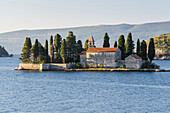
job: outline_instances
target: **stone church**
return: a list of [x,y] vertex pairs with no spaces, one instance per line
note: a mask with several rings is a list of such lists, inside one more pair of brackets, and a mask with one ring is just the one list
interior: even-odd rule
[[121,60],[121,51],[120,49],[116,47],[117,48],[110,48],[106,47],[102,48],[103,47],[97,47],[95,46],[95,42],[92,35],[91,34],[89,39],[88,46],[89,47],[87,51],[82,51],[81,55],[80,56],[80,61],[81,65],[87,64],[88,65],[99,65],[97,66],[103,65],[104,67],[108,67],[113,68],[122,66],[122,65],[126,67],[127,68],[133,68],[138,69],[142,67],[142,62],[143,64],[142,58],[137,55],[129,55],[129,56],[124,59],[126,60]]
[[90,65],[94,65],[92,66],[97,65],[103,65],[105,67],[116,67],[118,66],[118,62],[116,61],[121,60],[121,52],[119,48],[107,48],[95,47],[94,39],[93,38],[91,34],[89,40],[88,44],[88,48],[89,47],[87,51],[83,51],[80,56],[80,62],[83,66],[85,64]]

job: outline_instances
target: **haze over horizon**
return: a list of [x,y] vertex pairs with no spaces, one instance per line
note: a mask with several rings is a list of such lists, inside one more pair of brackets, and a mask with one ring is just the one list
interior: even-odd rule
[[0,9],[1,17],[0,26],[0,33],[26,29],[44,29],[61,28],[85,26],[100,25],[113,25],[126,23],[127,24],[141,24],[145,23],[158,22],[169,21],[170,17],[169,13],[170,7],[169,8],[170,1],[166,0],[145,0],[141,1],[131,0],[126,1],[122,0],[99,0],[101,1],[93,0],[85,0],[87,1],[82,0],[76,1],[78,0],[68,0],[70,1],[65,0],[59,1],[61,0],[49,0],[51,1],[43,0],[6,0],[4,1],[0,1]]

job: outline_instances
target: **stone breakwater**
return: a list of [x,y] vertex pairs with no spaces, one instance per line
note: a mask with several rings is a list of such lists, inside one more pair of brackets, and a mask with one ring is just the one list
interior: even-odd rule
[[170,70],[158,69],[123,69],[119,68],[107,69],[108,68],[100,69],[95,68],[93,69],[94,68],[86,69],[70,69],[76,65],[74,64],[60,64],[52,63],[50,64],[20,64],[18,69],[17,67],[15,70],[26,71],[63,71],[67,72],[71,71],[69,72],[74,71],[89,71],[93,72],[97,71],[104,72],[170,72]]

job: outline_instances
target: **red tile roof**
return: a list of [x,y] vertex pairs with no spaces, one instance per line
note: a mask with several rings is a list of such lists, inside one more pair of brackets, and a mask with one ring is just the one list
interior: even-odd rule
[[102,48],[96,47],[98,48],[94,47],[89,47],[91,48],[88,48],[87,52],[117,52],[115,51],[119,48],[115,47],[117,48],[108,48],[106,47]]
[[82,55],[86,55],[86,51],[82,51],[81,54]]
[[136,59],[143,59],[137,55],[131,55]]

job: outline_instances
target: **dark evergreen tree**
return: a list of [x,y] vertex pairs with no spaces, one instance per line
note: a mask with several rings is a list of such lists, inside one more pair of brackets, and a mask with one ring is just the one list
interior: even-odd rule
[[28,38],[28,42],[29,44],[28,43],[30,50],[32,46],[31,40],[32,39]]
[[31,46],[32,46],[30,38],[26,37],[23,49],[22,50],[21,56],[20,60],[24,63],[25,63],[28,62],[26,63],[30,62],[31,50]]
[[114,42],[114,47],[117,47],[117,41]]
[[153,58],[154,60],[155,54],[155,49],[154,40],[155,39],[151,38],[150,39],[148,50],[148,57],[152,63]]
[[45,63],[46,58],[45,60],[46,57],[45,54],[45,50],[43,46],[42,46],[40,42],[38,42],[39,55],[39,63]]
[[87,49],[88,51],[88,38],[85,42],[84,47],[85,52]]
[[118,40],[118,47],[121,51],[121,59],[124,60],[125,58],[125,52],[126,48],[125,47],[125,42],[124,35],[121,35]]
[[53,36],[51,34],[50,41],[50,45],[54,44],[53,43]]
[[[55,63],[62,63],[62,59],[60,54],[60,50],[57,52],[56,52],[55,56],[56,54],[56,58],[54,60]],[[61,49],[61,48],[60,47],[60,49]]]
[[74,62],[75,56],[76,50],[77,52],[76,47],[76,36],[74,36],[72,31],[69,31],[69,34],[66,38],[67,52],[67,62]]
[[104,40],[103,47],[110,47],[109,39],[110,39],[107,33],[105,33]]
[[134,47],[135,49],[132,38],[132,35],[133,34],[129,33],[127,38],[125,46],[126,48],[126,56],[128,56],[132,54],[133,52]]
[[143,40],[141,43],[141,50],[140,48],[141,53],[140,54],[143,60],[147,60],[147,46],[145,41]]
[[37,38],[35,41],[35,43],[32,47],[31,50],[33,62],[38,60],[39,53],[38,40]]
[[51,63],[55,62],[54,61],[54,48],[53,44],[51,44],[49,50],[49,54]]
[[65,39],[62,40],[61,48],[61,52],[60,52],[63,63],[67,62],[66,61],[67,55],[67,48]]
[[76,46],[75,59],[73,60],[77,63],[80,62],[80,53],[84,50],[82,48],[82,44],[81,40],[78,40]]
[[140,40],[138,38],[137,43],[137,45],[136,52],[139,57],[140,55]]
[[46,40],[45,43],[45,49],[44,47],[45,51],[45,62],[48,63],[49,61],[48,48],[48,40]]
[[48,40],[46,40],[45,43],[45,55],[48,56]]
[[78,50],[78,51],[80,54],[82,50],[83,52],[82,44],[81,40],[78,40],[77,43],[79,47]]
[[61,43],[62,39],[60,35],[58,34],[55,35],[54,44],[55,52],[59,52],[59,51],[61,47]]

